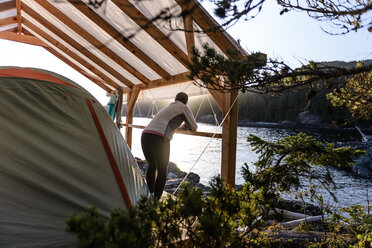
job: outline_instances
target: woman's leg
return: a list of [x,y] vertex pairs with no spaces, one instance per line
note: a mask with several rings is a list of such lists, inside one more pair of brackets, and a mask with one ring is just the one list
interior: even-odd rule
[[146,171],[146,180],[150,193],[154,193],[154,188],[158,163],[156,157],[156,153],[155,149],[156,145],[156,141],[155,137],[152,137],[156,135],[154,135],[146,133],[143,133],[141,137],[141,144],[143,153],[148,164],[148,167]]
[[163,138],[160,148],[158,152],[158,165],[157,170],[158,174],[155,181],[154,190],[154,196],[158,197],[160,198],[163,192],[166,182],[168,172],[168,168],[170,149],[170,141],[167,139]]

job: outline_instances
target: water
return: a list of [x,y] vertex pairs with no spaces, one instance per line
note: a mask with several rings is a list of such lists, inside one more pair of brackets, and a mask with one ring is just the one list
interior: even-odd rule
[[[201,177],[200,182],[205,185],[208,185],[211,178],[219,174],[221,169],[220,165],[221,161],[221,140],[195,136],[175,134],[171,142],[171,150],[170,161],[176,163],[180,169],[187,172],[193,167],[192,172],[196,173]],[[335,130],[322,130],[308,129],[300,130],[273,128],[249,127],[238,127],[237,140],[236,173],[236,184],[244,184],[244,180],[241,171],[242,166],[247,163],[252,171],[255,169],[253,163],[257,161],[258,155],[252,150],[247,141],[247,135],[253,134],[265,140],[275,141],[287,136],[294,135],[303,132],[323,142],[330,142],[338,144],[345,144],[359,142],[361,139],[356,130],[343,131]],[[372,196],[372,180],[356,178],[345,172],[334,169],[331,170],[338,188],[335,193],[340,202],[336,203],[323,191],[325,201],[335,206],[348,206],[356,204],[367,205],[366,189]],[[133,128],[133,133],[132,152],[135,157],[144,158],[140,144],[140,140],[142,129]],[[220,132],[222,131],[215,126],[199,123],[198,131]],[[134,124],[142,125],[146,125],[150,120],[146,118],[134,118]],[[126,129],[122,128],[122,134],[124,135]],[[371,195],[368,199],[372,200]]]

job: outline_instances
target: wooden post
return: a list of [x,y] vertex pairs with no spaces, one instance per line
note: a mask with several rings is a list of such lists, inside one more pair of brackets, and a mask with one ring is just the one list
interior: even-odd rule
[[133,87],[131,91],[127,95],[127,106],[126,121],[126,125],[125,138],[128,146],[131,150],[132,140],[132,127],[130,127],[130,124],[134,123],[133,122],[134,107],[137,99],[140,92],[140,89],[136,87]]
[[[223,118],[229,113],[224,122],[222,126],[222,147],[221,170],[221,177],[226,184],[232,187],[236,186],[235,185],[236,157],[237,133],[238,109],[238,100],[234,101],[238,95],[238,90],[231,93],[222,93],[215,90],[209,90],[211,94],[220,108],[222,112],[222,116]],[[232,106],[233,102],[235,104]]]
[[227,113],[228,114],[222,126],[222,154],[221,173],[221,177],[225,183],[231,187],[235,186],[236,159],[237,133],[238,111],[238,100],[236,99],[238,95],[238,90],[228,94],[224,94],[224,101],[223,108],[222,112],[224,117]]
[[18,28],[17,28],[19,36],[20,34],[21,36],[22,31],[22,27],[21,22],[22,18],[21,17],[21,0],[16,0],[16,4],[17,20]]
[[121,125],[120,127],[122,114],[123,98],[123,89],[121,86],[118,91],[118,98],[116,112],[116,126],[120,129]]

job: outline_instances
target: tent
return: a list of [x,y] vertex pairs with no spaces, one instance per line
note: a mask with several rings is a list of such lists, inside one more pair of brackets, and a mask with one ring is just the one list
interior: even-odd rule
[[147,188],[134,158],[121,134],[106,111],[92,95],[71,80],[51,72],[37,69],[8,67],[0,67],[0,217],[0,247],[74,247],[77,243],[75,237],[65,232],[65,222],[72,212],[78,213],[94,205],[103,216],[108,216],[116,207],[125,208],[136,203],[142,195],[148,194]]

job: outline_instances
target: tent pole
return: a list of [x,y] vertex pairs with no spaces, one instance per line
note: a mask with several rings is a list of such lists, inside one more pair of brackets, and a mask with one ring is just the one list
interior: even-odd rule
[[133,87],[131,91],[127,95],[127,107],[126,122],[125,139],[129,148],[131,149],[132,143],[132,127],[129,126],[134,123],[133,122],[134,107],[140,92],[140,89],[137,87]]

